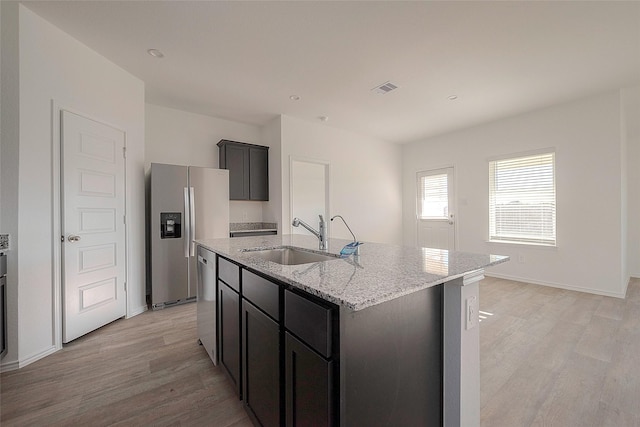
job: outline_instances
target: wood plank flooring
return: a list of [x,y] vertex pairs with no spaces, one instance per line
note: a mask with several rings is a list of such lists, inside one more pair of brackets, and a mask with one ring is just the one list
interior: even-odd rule
[[[480,285],[481,333],[481,427],[572,427],[640,427],[640,305],[640,280],[633,281],[624,300],[497,279],[487,278]],[[212,365],[205,352],[197,343],[194,304],[186,304],[117,321],[73,342],[60,351],[20,370],[0,374],[0,425],[5,426],[194,426],[239,427],[252,425],[221,368]]]
[[130,319],[117,321],[72,342],[56,353],[17,371],[2,373],[0,377],[0,422],[2,426],[200,426],[240,427],[252,425],[221,368],[213,366],[205,351],[197,342],[195,315],[196,305],[192,303],[154,311],[149,311]]
[[578,427],[627,427],[640,426],[640,289],[640,281],[635,279],[629,284],[626,300],[496,279],[488,278],[480,284],[480,308],[483,318],[480,325],[481,359],[481,427],[539,426]]

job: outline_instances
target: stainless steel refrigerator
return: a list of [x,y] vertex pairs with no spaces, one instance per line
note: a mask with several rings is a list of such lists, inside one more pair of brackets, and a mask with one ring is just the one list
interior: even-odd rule
[[229,237],[229,170],[151,163],[150,226],[151,242],[151,297],[153,309],[184,302],[195,301],[197,296],[197,256],[194,239]]

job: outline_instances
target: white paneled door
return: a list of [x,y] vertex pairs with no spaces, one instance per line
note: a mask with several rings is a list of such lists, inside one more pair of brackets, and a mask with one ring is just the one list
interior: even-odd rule
[[455,216],[453,174],[453,167],[417,173],[417,198],[418,246],[422,247],[451,250],[455,250]]
[[126,314],[125,275],[125,135],[122,131],[64,110],[61,117],[62,147],[62,201],[62,279],[63,301],[63,342],[67,343]]

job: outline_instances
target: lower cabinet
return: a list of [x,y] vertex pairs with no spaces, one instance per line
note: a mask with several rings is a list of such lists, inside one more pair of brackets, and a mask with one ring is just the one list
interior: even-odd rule
[[285,371],[286,427],[303,426],[333,426],[333,361],[325,359],[306,345],[286,331],[285,336]]
[[337,314],[336,307],[301,292],[292,292],[285,285],[266,278],[219,257],[218,288],[219,357],[254,423],[264,427],[294,426],[301,427],[331,426],[339,425],[338,417],[337,362],[339,353],[337,347]]
[[241,397],[240,344],[240,295],[234,290],[222,281],[218,281],[219,294],[218,299],[219,326],[220,330],[219,345],[219,360],[226,370],[236,389],[236,393]]
[[279,324],[243,298],[242,305],[242,336],[243,342],[242,349],[243,383],[243,399],[248,409],[263,427],[280,426],[281,420],[280,377],[280,329]]

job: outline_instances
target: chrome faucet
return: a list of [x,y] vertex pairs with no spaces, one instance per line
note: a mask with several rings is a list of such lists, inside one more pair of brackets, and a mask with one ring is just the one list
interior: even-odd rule
[[[357,241],[355,235],[349,226],[341,215],[335,215],[329,220],[332,221],[336,218],[340,218],[343,222],[347,228],[350,233],[352,234],[353,238],[353,242],[356,243]],[[355,255],[359,255],[359,246],[357,246],[355,251],[354,254]]]
[[327,250],[326,224],[322,215],[319,215],[319,231],[317,231],[303,221],[296,217],[291,224],[295,227],[301,225],[314,235],[319,239],[319,250]]

